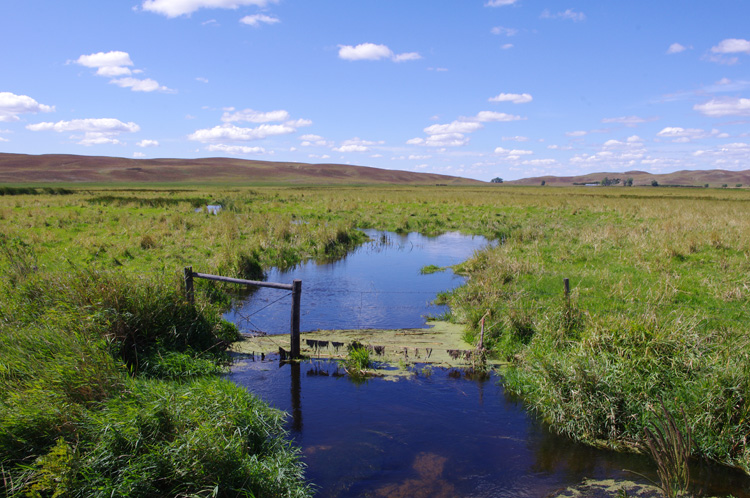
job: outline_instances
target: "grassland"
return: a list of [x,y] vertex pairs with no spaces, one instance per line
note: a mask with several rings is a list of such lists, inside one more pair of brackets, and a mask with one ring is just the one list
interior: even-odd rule
[[[219,319],[227,298],[224,287],[199,281],[196,306],[187,305],[181,294],[181,269],[255,278],[270,266],[290,266],[304,260],[337,258],[363,239],[357,227],[428,233],[459,231],[496,238],[498,246],[478,253],[459,269],[470,277],[467,285],[440,298],[451,304],[453,321],[466,324],[470,341],[488,309],[487,338],[496,355],[511,362],[504,379],[553,429],[592,444],[630,447],[639,442],[662,401],[673,414],[683,409],[695,441],[694,454],[749,471],[750,313],[750,192],[732,189],[452,187],[73,188],[0,197],[0,328],[0,446],[5,494],[150,495],[167,494],[235,496],[241,488],[260,496],[303,496],[309,493],[295,450],[285,441],[280,414],[259,403],[251,394],[216,377],[237,330]],[[200,209],[209,203],[225,206],[216,217]],[[562,278],[571,280],[571,299],[563,298]]]

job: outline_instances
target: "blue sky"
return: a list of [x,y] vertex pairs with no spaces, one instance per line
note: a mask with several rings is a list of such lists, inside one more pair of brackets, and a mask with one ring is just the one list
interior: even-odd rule
[[3,70],[0,74],[0,152],[102,155],[136,158],[221,156],[276,161],[344,163],[413,171],[444,173],[484,180],[638,170],[661,173],[685,169],[750,170],[750,3],[745,0],[684,1],[390,0],[55,0],[4,0],[0,22]]

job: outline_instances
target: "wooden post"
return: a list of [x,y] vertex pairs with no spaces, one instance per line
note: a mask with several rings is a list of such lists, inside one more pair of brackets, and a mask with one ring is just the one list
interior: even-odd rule
[[566,300],[570,301],[570,285],[569,280],[568,278],[564,278],[564,293]]
[[194,291],[193,276],[192,267],[184,267],[184,275],[186,298],[190,304],[194,304]]
[[300,359],[300,322],[301,300],[301,288],[302,284],[301,280],[294,279],[292,286],[292,298],[291,321],[291,349],[290,353],[291,359]]

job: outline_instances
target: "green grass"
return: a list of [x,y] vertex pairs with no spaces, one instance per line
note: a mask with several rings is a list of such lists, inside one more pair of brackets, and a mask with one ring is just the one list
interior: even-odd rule
[[[484,344],[510,363],[504,374],[507,389],[516,393],[555,430],[582,441],[628,448],[643,440],[652,409],[662,401],[671,414],[683,413],[694,440],[694,454],[750,471],[750,450],[745,441],[750,429],[750,280],[750,192],[738,189],[604,189],[484,187],[381,187],[69,188],[65,196],[40,192],[0,196],[0,324],[0,444],[5,487],[20,495],[51,482],[91,491],[89,484],[136,494],[134,476],[162,469],[143,494],[148,495],[164,482],[176,493],[210,494],[211,485],[230,495],[238,484],[233,474],[211,482],[184,469],[209,468],[217,461],[234,462],[226,468],[242,468],[248,483],[258,474],[244,463],[249,454],[237,449],[250,442],[228,444],[222,457],[216,447],[200,446],[207,460],[199,463],[157,442],[177,437],[157,420],[182,420],[180,414],[154,415],[159,398],[163,408],[191,388],[195,409],[235,398],[214,393],[225,389],[215,375],[227,365],[223,351],[237,331],[219,318],[229,299],[226,284],[196,282],[196,306],[187,305],[182,295],[181,269],[258,279],[270,266],[290,267],[308,259],[336,260],[365,239],[357,227],[434,234],[450,231],[484,235],[497,241],[454,270],[470,277],[466,285],[439,298],[451,306],[450,319],[467,324],[467,338],[475,340],[481,318],[488,310]],[[122,426],[124,432],[141,435],[144,452],[131,469],[120,469],[133,448],[106,442],[100,427],[120,427],[122,413],[139,414],[145,426]],[[276,457],[290,495],[306,492],[293,450],[280,450]],[[195,211],[204,201],[225,206],[217,216]],[[254,424],[229,415],[231,430],[241,433]],[[89,475],[95,457],[118,463]],[[268,444],[277,449],[285,445],[283,434],[274,430]],[[569,302],[563,296],[563,278],[570,278],[572,291]],[[202,432],[198,422],[178,422]]]

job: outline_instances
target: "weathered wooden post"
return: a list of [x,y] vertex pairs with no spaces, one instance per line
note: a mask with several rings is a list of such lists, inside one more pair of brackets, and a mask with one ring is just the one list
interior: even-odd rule
[[291,359],[300,359],[300,323],[301,301],[301,292],[302,280],[295,279],[292,284],[292,299],[291,322]]
[[184,275],[186,298],[190,304],[194,304],[194,288],[192,267],[184,267]]
[[568,302],[570,301],[570,285],[569,280],[568,278],[564,278],[564,293],[565,297]]

